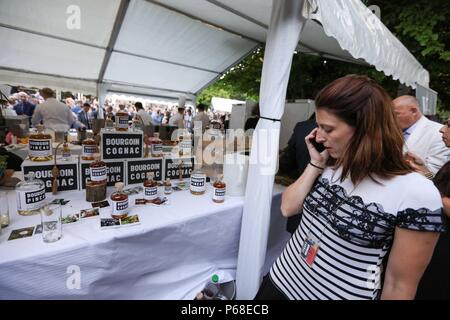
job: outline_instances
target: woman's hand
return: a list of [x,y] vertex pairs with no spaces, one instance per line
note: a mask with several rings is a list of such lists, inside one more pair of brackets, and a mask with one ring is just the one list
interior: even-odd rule
[[424,161],[417,155],[413,153],[408,151],[405,156],[407,162],[411,167],[413,170],[424,175],[429,173],[431,172],[426,166]]
[[323,151],[319,153],[312,143],[311,140],[315,140],[317,134],[318,128],[314,128],[305,138],[306,145],[308,149],[312,163],[317,166],[323,168],[325,168],[329,155],[328,151],[326,149]]

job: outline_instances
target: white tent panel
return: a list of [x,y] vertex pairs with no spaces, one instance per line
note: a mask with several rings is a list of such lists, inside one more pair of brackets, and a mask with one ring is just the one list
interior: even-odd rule
[[272,0],[248,0],[244,1],[238,0],[216,0],[215,2],[219,3],[237,12],[239,12],[248,17],[263,24],[268,28],[270,22],[270,18],[272,7]]
[[[147,96],[159,98],[169,100],[178,101],[180,96],[185,96],[185,94],[181,92],[173,91],[161,90],[144,87],[143,88],[139,87],[122,84],[112,83],[113,84],[108,84],[107,93],[126,94],[141,96]],[[186,100],[195,100],[195,96],[188,96]]]
[[[312,20],[307,20],[304,28],[301,35],[301,43],[306,45],[307,47],[300,46],[301,52],[315,53],[322,54],[320,55],[336,58],[339,60],[349,61],[354,63],[356,59],[349,53],[341,48],[339,44],[336,39],[328,36],[324,33],[322,28],[320,24],[316,21]],[[360,64],[367,64],[364,60],[360,60]]]
[[416,82],[426,87],[429,85],[429,74],[403,45],[360,0],[338,0],[334,1],[322,0],[308,0],[309,4],[304,13],[307,17],[320,21],[323,27],[323,32],[329,36],[335,38],[343,49],[348,51],[356,59],[363,59],[380,71],[414,88]]
[[[247,37],[261,42],[265,42],[267,31],[267,29],[243,18],[220,7],[207,1],[201,0],[156,0],[153,2],[156,2],[185,13],[193,17],[198,17],[205,21]],[[271,0],[253,0],[249,1],[237,0],[240,5],[247,7],[249,2],[257,5],[253,7],[255,12],[262,12],[270,18]]]
[[[38,0],[0,0],[0,20],[1,24],[41,33],[47,34],[67,39],[79,41],[103,47],[107,46],[118,9],[121,0]],[[77,19],[78,9],[79,7],[79,28],[77,28]]]
[[37,74],[20,72],[8,70],[4,70],[0,68],[0,76],[1,82],[9,85],[16,86],[21,85],[38,88],[49,87],[54,90],[83,92],[83,93],[97,95],[97,82],[79,79],[65,78],[49,75]]
[[159,89],[165,89],[190,93],[194,93],[203,85],[205,81],[209,81],[215,78],[218,74],[185,67],[177,65],[119,53],[113,53],[105,74],[105,80],[119,83],[134,84],[147,87]]
[[90,47],[24,32],[0,27],[0,39],[2,39],[2,48],[0,58],[0,66],[9,68],[70,77],[88,79],[97,79],[105,51],[101,49]]
[[258,43],[245,40],[238,36],[218,29],[157,5],[140,0],[133,0],[130,4],[117,41],[114,49],[120,51],[136,54],[204,69],[220,73],[229,66],[239,60]]

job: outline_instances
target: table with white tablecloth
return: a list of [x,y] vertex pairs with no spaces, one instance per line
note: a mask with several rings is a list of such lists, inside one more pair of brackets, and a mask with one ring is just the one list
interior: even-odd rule
[[[178,191],[168,196],[170,204],[158,207],[151,205],[133,206],[129,214],[138,214],[141,221],[140,225],[104,230],[100,230],[99,217],[90,217],[72,225],[63,225],[63,238],[55,243],[44,243],[40,234],[27,238],[7,241],[12,230],[40,224],[40,216],[19,216],[15,211],[15,192],[10,190],[8,197],[11,221],[9,227],[3,229],[0,238],[0,299],[193,299],[213,274],[217,273],[223,282],[235,279],[244,197],[227,197],[223,204],[214,203],[211,199],[212,187],[208,186],[206,194],[201,196],[192,195],[187,191]],[[285,231],[285,220],[279,210],[282,187],[274,186],[272,220],[266,262],[266,271],[282,249],[289,236]],[[82,209],[90,208],[83,191],[61,192],[54,196],[47,192],[48,201],[54,198],[70,199],[69,203],[63,206],[63,214],[75,213]],[[130,203],[134,203],[135,196],[130,198]],[[108,188],[108,196],[114,190]],[[106,206],[102,211],[111,209]]]

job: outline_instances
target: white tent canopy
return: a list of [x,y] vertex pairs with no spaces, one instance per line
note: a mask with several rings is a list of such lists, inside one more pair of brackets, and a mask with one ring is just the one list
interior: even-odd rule
[[[56,89],[77,90],[95,94],[99,92],[99,85],[108,92],[113,92],[117,86],[124,92],[173,97],[183,94],[193,96],[266,41],[272,5],[272,0],[78,0],[0,0],[0,37],[2,41],[2,54],[0,58],[0,80],[4,83],[37,86],[49,86]],[[415,87],[416,82],[428,88],[428,74],[403,46],[362,3],[356,6],[354,1],[310,1],[306,2],[303,15],[312,18],[307,20],[297,50],[352,62],[373,64],[378,69],[408,85]],[[337,17],[336,12],[345,13]]]

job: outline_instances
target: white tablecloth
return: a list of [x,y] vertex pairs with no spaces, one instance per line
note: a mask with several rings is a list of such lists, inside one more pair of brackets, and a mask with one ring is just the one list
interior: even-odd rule
[[[176,192],[169,196],[170,204],[162,207],[148,206],[134,206],[130,214],[139,214],[141,225],[105,230],[100,230],[98,217],[85,219],[74,225],[63,225],[63,239],[53,243],[43,243],[41,235],[8,241],[11,230],[40,224],[40,216],[23,217],[16,214],[15,191],[9,191],[9,199],[11,223],[0,235],[0,299],[192,299],[214,273],[218,273],[223,281],[234,280],[237,262],[238,245],[243,204],[243,197],[226,197],[225,203],[217,204],[211,201],[211,187],[205,196],[195,196],[186,191]],[[273,204],[271,230],[265,273],[283,248],[288,238],[285,228],[285,220],[279,212],[281,187],[276,187]],[[55,196],[47,193],[47,199],[58,198],[72,199],[63,209],[63,214],[75,212],[91,206],[84,201],[85,193],[81,192],[62,192]],[[70,284],[73,266],[79,267],[81,279],[79,290]],[[134,204],[134,197],[129,201]]]

